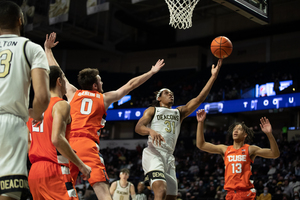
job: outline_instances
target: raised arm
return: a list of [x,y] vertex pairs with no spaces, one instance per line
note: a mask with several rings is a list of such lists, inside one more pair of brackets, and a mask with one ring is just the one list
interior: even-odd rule
[[[44,45],[45,51],[47,58],[49,66],[56,66],[60,67],[60,66],[57,62],[53,54],[52,49],[54,47],[60,42],[56,41],[55,43],[56,37],[56,33],[52,32],[48,37],[48,35],[47,33]],[[70,84],[67,78],[66,79],[66,84],[67,90],[66,97],[67,97],[69,102],[71,101],[74,95],[77,90],[77,89],[74,85]]]
[[106,93],[104,93],[104,99],[105,109],[107,110],[110,104],[119,100],[126,95],[131,91],[143,84],[145,82],[155,74],[165,65],[164,60],[165,59],[159,59],[154,66],[152,66],[151,70],[141,75],[130,80],[124,85],[122,87],[115,91],[111,91]]
[[52,32],[54,33],[49,34],[51,35],[46,34],[46,38],[44,44],[45,51],[47,58],[49,66],[59,66],[59,65],[54,57],[53,53],[52,52],[52,48],[56,46],[59,42],[57,41],[55,42],[56,37],[56,33]]
[[276,141],[272,133],[272,127],[269,121],[266,117],[264,117],[260,119],[260,125],[261,129],[267,136],[269,140],[270,144],[270,148],[261,148],[257,146],[253,145],[250,146],[249,151],[250,156],[253,161],[257,155],[258,156],[265,158],[272,158],[274,159],[279,157],[280,156],[280,152]]
[[53,144],[56,148],[61,154],[63,156],[75,164],[87,179],[89,179],[91,171],[91,168],[83,163],[76,154],[75,154],[66,138],[65,137],[65,133],[67,124],[71,122],[70,112],[70,108],[69,104],[65,101],[58,101],[54,106],[52,112],[53,119],[52,130],[51,140]]
[[224,157],[225,152],[227,148],[227,146],[223,145],[215,145],[211,143],[205,141],[204,134],[204,122],[206,117],[206,113],[205,110],[201,109],[203,110],[199,110],[196,112],[197,116],[197,122],[198,120],[196,139],[196,144],[199,149],[203,151],[205,151],[209,153],[220,154]]
[[211,71],[211,76],[205,86],[199,94],[198,96],[190,100],[186,105],[178,107],[178,108],[180,111],[181,117],[181,121],[188,116],[198,108],[202,102],[204,102],[210,91],[217,77],[221,67],[222,63],[222,59],[219,59],[216,67],[213,63]]
[[148,135],[152,136],[153,144],[156,144],[160,146],[162,141],[166,142],[165,141],[164,138],[158,133],[157,132],[153,130],[146,126],[151,122],[151,121],[154,115],[155,109],[154,107],[148,107],[150,108],[146,109],[143,115],[138,122],[135,128],[135,132],[143,136]]

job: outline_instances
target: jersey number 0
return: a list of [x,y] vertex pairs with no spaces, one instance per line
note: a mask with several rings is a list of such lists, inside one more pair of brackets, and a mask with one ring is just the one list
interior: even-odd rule
[[84,98],[82,101],[80,111],[81,114],[88,115],[91,113],[93,102],[93,100],[89,98]]

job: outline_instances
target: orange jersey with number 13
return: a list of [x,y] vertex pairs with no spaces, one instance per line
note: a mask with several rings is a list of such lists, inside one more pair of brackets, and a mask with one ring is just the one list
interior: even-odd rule
[[229,146],[226,151],[225,154],[224,158],[225,168],[225,182],[224,189],[227,190],[247,190],[253,188],[254,188],[254,186],[250,181],[250,176],[252,175],[251,168],[251,163],[253,163],[249,155],[249,145],[247,144],[243,144],[245,145],[238,149],[234,149],[233,146]]
[[71,132],[70,137],[85,137],[89,138],[98,143],[99,143],[99,139],[100,133],[98,133],[98,130],[104,127],[106,121],[105,119],[107,114],[105,108],[104,103],[103,94],[96,91],[84,90],[77,90],[75,93],[73,98],[70,103],[71,109],[70,113],[72,118]]

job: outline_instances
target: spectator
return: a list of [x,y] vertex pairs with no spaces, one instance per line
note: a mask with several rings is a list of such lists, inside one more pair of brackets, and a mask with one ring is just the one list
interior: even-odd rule
[[217,195],[216,193],[215,199],[224,199],[224,198],[226,195],[226,190],[224,188],[224,179],[222,179],[221,178],[219,186],[216,188]]
[[274,175],[276,173],[276,169],[275,165],[270,165],[269,168],[269,170],[267,174],[270,175]]
[[264,187],[264,192],[257,197],[256,199],[259,200],[271,200],[272,199],[272,195],[268,192],[268,187]]
[[293,185],[293,190],[294,194],[295,192],[299,193],[300,185],[300,181],[297,181],[296,180],[296,176],[295,178],[294,176],[293,181],[296,181]]
[[300,182],[298,181],[297,180],[295,175],[294,177],[293,175],[292,180],[289,184],[289,185],[292,190],[292,194],[294,192],[294,188],[296,188],[300,187]]
[[195,199],[199,199],[197,198],[201,197],[201,192],[199,188],[199,185],[195,185],[190,192],[192,194],[192,198]]
[[276,193],[275,192],[275,188],[277,187],[277,180],[275,179],[273,179],[272,182],[271,182],[267,185],[268,189],[268,191],[272,194]]
[[225,194],[224,197],[221,191],[217,191],[215,198],[217,200],[224,200]]
[[284,182],[282,189],[283,191],[283,195],[284,193],[287,197],[291,197],[292,195],[292,189],[293,189],[289,184],[289,180],[287,179],[285,179]]
[[197,175],[199,172],[199,168],[195,161],[193,161],[192,164],[188,170],[189,173],[193,175]]
[[285,194],[283,194],[283,196],[282,200],[289,200],[289,197]]
[[211,186],[207,186],[209,187],[207,188],[205,197],[208,198],[214,198],[216,195],[216,190],[214,186],[213,185],[209,185]]
[[300,178],[300,164],[297,164],[294,171],[295,171],[295,176],[298,178]]
[[280,161],[277,166],[276,168],[278,169],[276,171],[282,172],[286,172],[286,169],[283,159],[280,159]]
[[267,186],[271,184],[273,180],[273,176],[270,176],[269,175],[268,180],[265,184],[264,182],[264,186]]
[[255,184],[255,188],[257,192],[257,195],[261,195],[259,194],[263,193],[264,188],[263,181],[261,180],[259,180],[258,183]]
[[205,192],[206,194],[206,189],[204,185],[203,180],[200,180],[199,183],[199,196],[204,196]]
[[282,191],[280,186],[278,186],[275,190],[275,194],[273,194],[272,199],[273,200],[282,200],[283,198],[283,196]]
[[144,182],[139,182],[137,186],[137,189],[136,200],[147,200],[147,197],[145,193],[144,192],[145,187]]
[[294,192],[294,196],[293,200],[299,200],[299,192]]

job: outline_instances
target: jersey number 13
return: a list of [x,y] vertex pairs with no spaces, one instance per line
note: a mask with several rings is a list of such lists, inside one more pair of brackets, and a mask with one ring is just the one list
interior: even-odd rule
[[232,171],[233,175],[235,173],[242,173],[242,164],[240,163],[234,163],[230,164],[232,165]]

